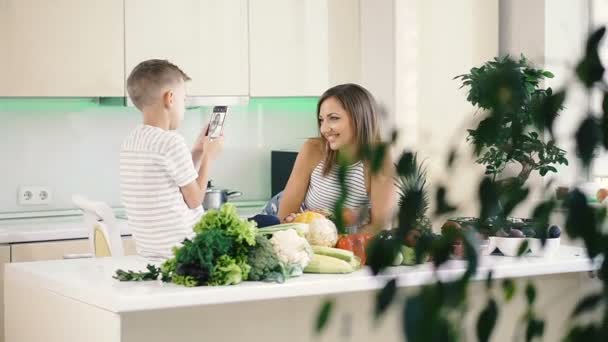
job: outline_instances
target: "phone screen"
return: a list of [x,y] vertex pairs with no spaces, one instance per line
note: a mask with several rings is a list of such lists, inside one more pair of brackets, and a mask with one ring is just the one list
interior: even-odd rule
[[214,106],[209,125],[208,132],[208,136],[211,138],[215,138],[220,137],[222,133],[225,120],[227,113],[227,106]]

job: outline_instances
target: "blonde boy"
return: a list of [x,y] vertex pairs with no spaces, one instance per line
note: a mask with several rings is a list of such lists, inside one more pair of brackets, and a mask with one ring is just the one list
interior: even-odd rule
[[179,244],[187,237],[193,235],[192,228],[204,212],[201,204],[205,194],[210,163],[220,152],[223,142],[222,138],[209,140],[203,132],[190,152],[183,138],[175,131],[180,125],[184,116],[186,91],[184,83],[191,79],[177,66],[165,60],[152,59],[142,62],[134,68],[127,80],[127,89],[131,100],[143,115],[143,123],[137,127],[127,136],[122,145],[120,157],[121,198],[127,214],[129,227],[133,235],[138,253],[147,258],[160,261],[172,256],[171,248]]

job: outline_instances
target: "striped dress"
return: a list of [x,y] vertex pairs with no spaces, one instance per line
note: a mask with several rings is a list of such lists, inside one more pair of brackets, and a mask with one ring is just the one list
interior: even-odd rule
[[[338,175],[338,168],[334,167],[327,176],[323,176],[324,161],[321,161],[312,172],[308,190],[304,202],[304,209],[333,209],[341,193]],[[347,188],[347,195],[344,206],[347,208],[352,208],[369,207],[370,204],[366,186],[365,170],[363,162],[360,161],[351,165],[347,169],[345,181]]]
[[198,176],[192,161],[191,153],[184,140],[178,133],[147,125],[141,125],[129,134],[122,144],[120,161],[121,200],[126,210],[128,225],[133,235],[138,254],[154,261],[158,261],[172,257],[172,247],[180,244],[185,238],[193,235],[192,227],[200,218],[203,213],[202,207],[189,209],[179,188],[193,182]]

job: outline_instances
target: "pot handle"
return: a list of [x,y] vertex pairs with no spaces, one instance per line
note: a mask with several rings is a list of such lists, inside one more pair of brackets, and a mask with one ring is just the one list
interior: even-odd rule
[[226,193],[227,197],[230,198],[238,197],[242,195],[242,192],[236,191],[230,191]]

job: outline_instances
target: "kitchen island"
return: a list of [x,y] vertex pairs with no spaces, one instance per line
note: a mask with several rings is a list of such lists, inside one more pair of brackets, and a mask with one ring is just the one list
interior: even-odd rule
[[[280,284],[256,282],[247,282],[234,286],[187,288],[158,281],[140,282],[119,282],[111,277],[117,269],[143,270],[147,263],[145,259],[135,256],[128,257],[48,261],[6,265],[5,278],[6,342],[50,341],[130,342],[175,341],[312,341],[361,341],[378,338],[384,341],[401,341],[401,309],[394,305],[382,322],[374,324],[371,318],[376,290],[382,288],[388,279],[396,277],[398,286],[403,293],[411,293],[421,286],[434,281],[434,274],[443,280],[455,279],[464,272],[465,261],[451,260],[435,274],[430,263],[413,267],[391,267],[381,276],[373,277],[366,268],[348,275],[319,275],[307,274]],[[552,258],[527,257],[515,258],[491,255],[481,257],[476,282],[469,290],[473,313],[488,299],[482,286],[491,269],[495,278],[518,278],[517,285],[531,279],[538,285],[538,306],[549,305],[547,334],[561,334],[564,321],[580,296],[592,286],[588,273],[596,268],[581,248],[562,246]],[[518,293],[515,300],[504,309],[511,312],[499,324],[496,334],[508,340],[524,310],[522,293]],[[324,334],[315,337],[313,328],[317,311],[324,299],[335,298],[335,309]],[[474,327],[475,313],[466,318],[467,326]]]

